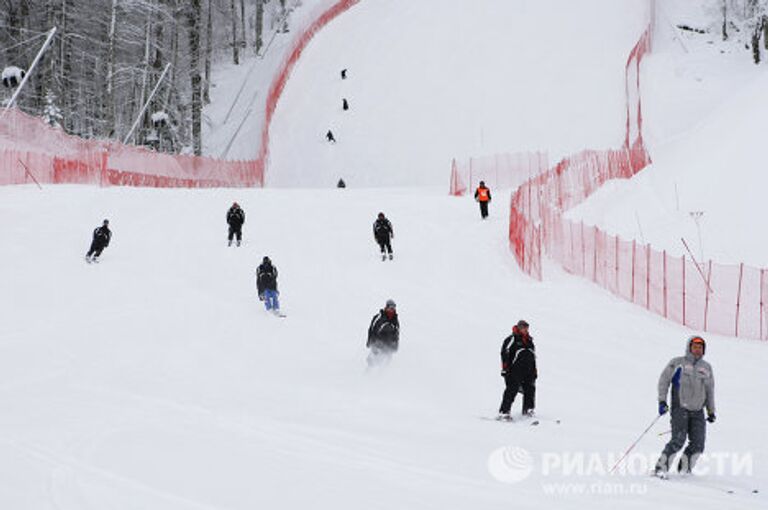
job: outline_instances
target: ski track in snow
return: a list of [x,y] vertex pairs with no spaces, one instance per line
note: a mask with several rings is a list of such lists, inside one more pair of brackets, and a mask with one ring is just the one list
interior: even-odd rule
[[[533,474],[528,481],[512,486],[495,481],[487,471],[487,456],[500,447],[516,444],[536,456],[546,452],[583,451],[606,455],[623,450],[655,410],[655,382],[665,361],[681,352],[688,332],[547,266],[551,279],[537,284],[519,273],[505,242],[505,212],[494,202],[489,220],[481,222],[475,203],[431,188],[363,190],[152,190],[58,186],[41,191],[27,186],[0,189],[0,229],[16,241],[0,247],[0,277],[12,291],[0,294],[0,309],[8,312],[0,326],[0,401],[5,417],[0,427],[0,507],[68,510],[98,508],[245,509],[256,505],[356,507],[362,499],[377,507],[500,508],[522,498],[532,504],[555,501],[540,486],[574,479]],[[755,458],[755,485],[764,480],[765,445],[752,439],[760,436],[763,411],[750,403],[755,381],[764,380],[762,343],[710,336],[707,355],[718,376],[719,423],[709,427],[708,450],[751,451]],[[504,385],[498,373],[498,347],[520,317],[530,320],[539,352],[538,410],[542,419],[562,419],[561,425],[543,422],[537,427],[498,424],[476,419],[494,413]],[[365,332],[370,318],[389,296],[397,300],[403,326],[401,349],[387,368],[366,373]],[[648,484],[648,493],[637,500],[605,495],[588,499],[592,508],[613,508],[618,500],[634,507],[674,508],[700,493],[704,508],[747,498],[681,484]],[[255,294],[254,269],[267,253],[280,270],[279,290],[292,316],[279,322],[267,314]],[[115,234],[98,268],[82,263],[90,228],[107,216]],[[395,261],[380,262],[370,227],[379,209],[393,220]],[[246,210],[245,246],[227,249],[224,213],[233,199]],[[655,456],[665,441],[650,434],[637,449]],[[584,498],[556,499],[563,508],[581,508]],[[618,480],[645,483],[645,476]],[[760,493],[745,502],[765,501]]]

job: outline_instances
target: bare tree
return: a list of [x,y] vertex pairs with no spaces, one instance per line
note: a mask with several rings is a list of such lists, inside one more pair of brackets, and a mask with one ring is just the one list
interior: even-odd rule
[[213,46],[212,34],[213,32],[212,25],[212,6],[213,0],[208,0],[207,5],[206,37],[206,39],[204,78],[203,99],[205,104],[210,104],[210,98],[211,63]]
[[263,43],[262,38],[263,28],[264,0],[256,0],[255,33],[255,40],[254,44],[256,53],[259,54],[261,50]]
[[247,48],[247,40],[245,26],[246,28],[245,15],[245,0],[240,0],[240,9],[241,33],[240,48]]
[[201,7],[200,0],[189,0],[189,5],[187,9],[187,19],[190,60],[189,71],[191,90],[192,139],[194,155],[202,155],[201,122],[201,112],[202,108],[201,93],[200,58],[199,30],[201,19]]
[[237,15],[235,3],[235,0],[231,0],[231,15],[232,37],[233,61],[235,65],[239,65],[239,44],[237,38]]

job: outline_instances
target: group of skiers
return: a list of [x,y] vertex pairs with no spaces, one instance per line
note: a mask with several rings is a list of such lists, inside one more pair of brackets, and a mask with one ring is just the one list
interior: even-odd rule
[[[711,365],[703,359],[706,349],[706,342],[700,335],[689,337],[684,356],[674,358],[665,365],[658,382],[658,412],[660,416],[670,412],[671,438],[665,446],[655,466],[654,475],[663,478],[667,477],[675,455],[688,443],[677,463],[677,473],[686,474],[691,472],[698,458],[705,450],[706,424],[715,422],[714,374]],[[536,382],[538,375],[533,337],[529,334],[529,325],[525,320],[521,320],[513,327],[512,334],[505,338],[501,347],[501,374],[505,382],[505,386],[497,420],[512,421],[510,410],[518,392],[523,393],[522,416],[533,416],[535,407]]]
[[[675,455],[688,443],[677,464],[677,472],[690,473],[705,447],[706,423],[715,423],[714,377],[711,365],[703,359],[707,344],[701,336],[693,336],[688,339],[685,356],[673,358],[664,368],[658,382],[658,412],[660,416],[670,412],[671,438],[666,445],[654,469],[655,476],[666,477]],[[501,421],[512,421],[511,408],[518,393],[522,393],[522,415],[528,417],[535,416],[536,383],[538,375],[535,345],[529,331],[529,322],[521,319],[512,327],[512,333],[503,340],[501,347],[501,372],[505,385],[497,419]],[[370,350],[367,360],[369,367],[387,364],[399,346],[400,325],[395,302],[389,298],[383,307],[372,319],[369,325],[366,346]],[[258,297],[264,302],[267,311],[281,315],[277,285],[278,271],[268,256],[264,256],[256,272]],[[379,212],[373,226],[374,238],[380,249],[382,261],[394,259],[391,241],[394,237],[393,225],[383,212]],[[97,262],[103,250],[109,245],[112,236],[108,219],[93,231],[91,245],[85,257],[88,262]],[[245,213],[235,201],[225,215],[228,226],[228,247],[235,239],[237,247],[241,245]],[[475,193],[483,220],[488,216],[488,204],[491,200],[490,191],[482,180]],[[667,398],[671,387],[671,399]]]

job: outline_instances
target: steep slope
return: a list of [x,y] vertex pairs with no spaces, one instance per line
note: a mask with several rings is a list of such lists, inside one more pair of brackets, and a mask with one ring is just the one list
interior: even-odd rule
[[[288,186],[329,186],[342,176],[354,186],[447,184],[451,158],[505,151],[545,149],[556,155],[591,147],[609,147],[621,144],[624,121],[624,65],[627,54],[647,22],[646,1],[614,2],[604,0],[535,2],[482,0],[469,6],[464,1],[365,0],[317,34],[295,69],[277,109],[272,134],[267,185]],[[323,136],[331,128],[338,143],[329,145]],[[349,99],[350,111],[342,111],[342,97]],[[340,80],[339,71],[348,68],[348,80]]]
[[652,243],[657,249],[679,255],[686,252],[680,238],[685,237],[699,259],[731,264],[743,262],[756,267],[768,267],[768,243],[765,236],[756,235],[752,225],[768,213],[763,191],[768,183],[763,162],[763,125],[768,112],[764,97],[768,76],[763,66],[755,66],[744,48],[721,40],[718,33],[670,32],[669,23],[687,23],[694,26],[706,26],[701,13],[690,22],[688,11],[696,10],[690,2],[672,2],[679,9],[662,11],[653,53],[646,58],[642,78],[645,135],[654,163],[631,181],[611,183],[570,214],[626,238]]

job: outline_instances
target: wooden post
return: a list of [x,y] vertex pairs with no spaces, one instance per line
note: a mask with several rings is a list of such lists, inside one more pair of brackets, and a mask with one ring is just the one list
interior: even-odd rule
[[620,296],[619,279],[619,253],[620,239],[618,233],[615,237],[615,291],[616,295]]
[[763,340],[764,338],[763,331],[764,327],[763,326],[764,322],[763,318],[764,314],[764,291],[763,293],[764,285],[764,279],[765,269],[763,268],[760,272],[760,339]]
[[650,310],[650,242],[646,246],[646,308]]
[[585,263],[586,265],[585,259],[586,255],[585,251],[584,228],[584,224],[583,219],[580,224],[581,236],[582,261],[582,276],[586,276],[586,268]]
[[664,317],[667,318],[668,316],[668,303],[667,298],[668,300],[667,285],[667,259],[666,250],[663,250],[663,299]]
[[683,325],[685,326],[687,325],[686,318],[686,285],[685,262],[685,255],[681,256],[682,264],[682,284],[683,282],[682,291],[682,307]]
[[597,270],[598,248],[599,230],[596,224],[594,227],[593,256],[593,282],[597,283]]
[[632,271],[631,294],[631,302],[635,303],[634,302],[635,296],[635,287],[636,265],[636,241],[637,240],[633,239],[632,244]]
[[[708,308],[710,291],[705,293],[705,299],[704,322],[704,330],[706,333],[708,326]],[[708,288],[711,282],[712,260],[710,259],[708,266],[707,284]]]
[[735,336],[739,337],[738,336],[739,324],[740,302],[742,285],[743,275],[744,263],[740,263],[739,276],[737,295],[736,305],[735,324]]

